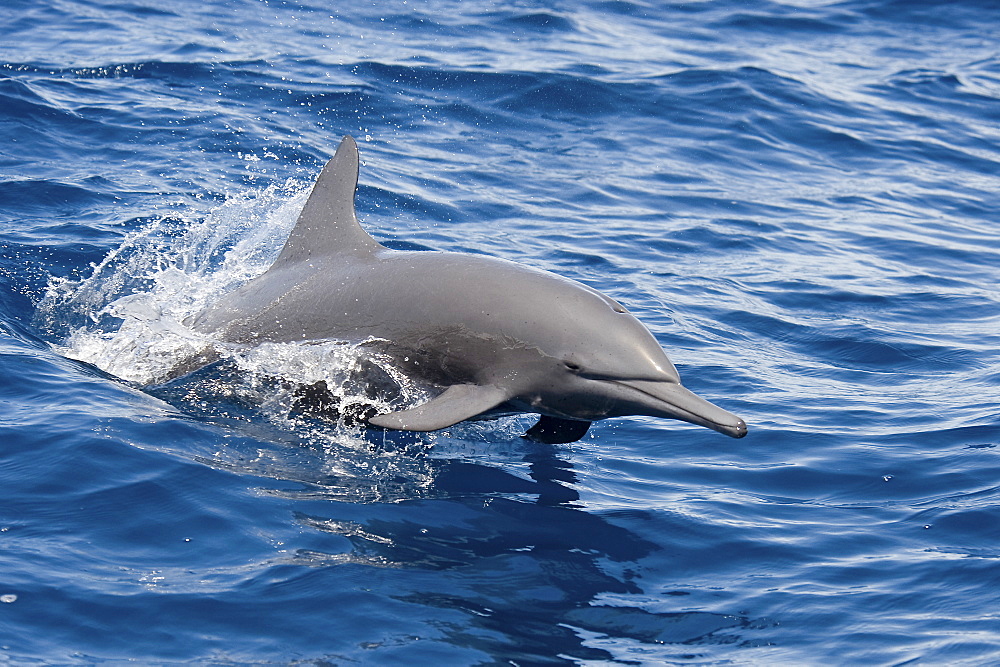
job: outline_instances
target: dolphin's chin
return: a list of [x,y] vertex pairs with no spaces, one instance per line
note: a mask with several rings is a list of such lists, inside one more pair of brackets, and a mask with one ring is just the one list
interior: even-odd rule
[[701,398],[681,385],[673,382],[653,382],[637,380],[619,380],[610,382],[623,394],[620,399],[622,403],[628,406],[626,414],[640,414],[657,417],[671,418],[706,427],[734,438],[741,438],[748,434],[746,423],[739,417]]

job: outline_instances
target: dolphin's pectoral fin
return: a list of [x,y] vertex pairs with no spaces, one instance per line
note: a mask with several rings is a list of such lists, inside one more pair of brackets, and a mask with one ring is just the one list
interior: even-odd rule
[[431,431],[445,428],[489,410],[504,402],[509,398],[506,392],[498,387],[468,384],[459,384],[451,386],[438,396],[423,404],[410,409],[376,416],[368,420],[371,425],[391,429],[417,431]]
[[585,421],[564,419],[543,415],[536,424],[527,431],[524,437],[537,442],[548,444],[563,444],[577,441],[583,437],[589,429],[591,422]]

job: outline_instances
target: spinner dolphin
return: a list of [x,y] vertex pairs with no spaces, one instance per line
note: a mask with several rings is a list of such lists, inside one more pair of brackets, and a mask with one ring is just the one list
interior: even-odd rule
[[278,258],[265,273],[225,296],[192,318],[190,326],[221,341],[245,345],[275,342],[380,340],[402,371],[442,390],[427,402],[405,410],[369,417],[370,426],[423,432],[442,429],[468,419],[499,412],[524,412],[542,415],[526,436],[547,443],[571,442],[583,436],[593,420],[633,415],[670,418],[701,425],[739,439],[748,432],[743,420],[684,389],[675,368],[649,330],[615,300],[579,282],[497,258],[451,252],[391,250],[381,245],[359,226],[354,204],[359,168],[358,148],[352,137],[345,137],[318,179]]

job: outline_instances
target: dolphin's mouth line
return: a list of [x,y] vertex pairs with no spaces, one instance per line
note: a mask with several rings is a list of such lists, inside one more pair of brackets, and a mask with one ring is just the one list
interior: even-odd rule
[[[607,380],[614,384],[642,394],[651,398],[658,402],[668,405],[677,412],[677,418],[697,424],[705,425],[714,430],[739,438],[743,437],[748,432],[744,421],[734,415],[731,415],[736,423],[720,421],[704,414],[700,414],[671,401],[663,396],[645,390],[627,381],[615,380]],[[721,412],[726,412],[722,409],[707,401],[703,401],[707,404]]]
[[699,415],[691,411],[654,394],[628,383],[628,381],[610,381],[615,384],[626,387],[632,390],[637,391],[656,400],[667,404],[678,411],[696,418],[702,421],[706,421],[719,426],[727,426],[710,418]]

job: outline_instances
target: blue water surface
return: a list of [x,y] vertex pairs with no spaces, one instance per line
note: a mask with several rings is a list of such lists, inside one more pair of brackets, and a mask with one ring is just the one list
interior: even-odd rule
[[[0,659],[16,663],[518,664],[991,664],[1000,662],[1000,9],[996,1],[799,0],[410,2],[7,0],[0,21]],[[164,352],[97,313],[123,295],[154,309],[156,291],[213,228],[227,249],[266,230],[261,258],[276,250],[309,183],[345,133],[358,137],[362,158],[359,217],[386,245],[483,253],[546,269],[592,285],[624,303],[656,334],[691,389],[747,419],[751,435],[740,441],[678,422],[636,417],[599,422],[580,443],[547,447],[521,439],[529,418],[464,425],[443,433],[330,436],[316,423],[274,420],[262,395],[213,375],[182,389],[148,390],[127,375]]]

